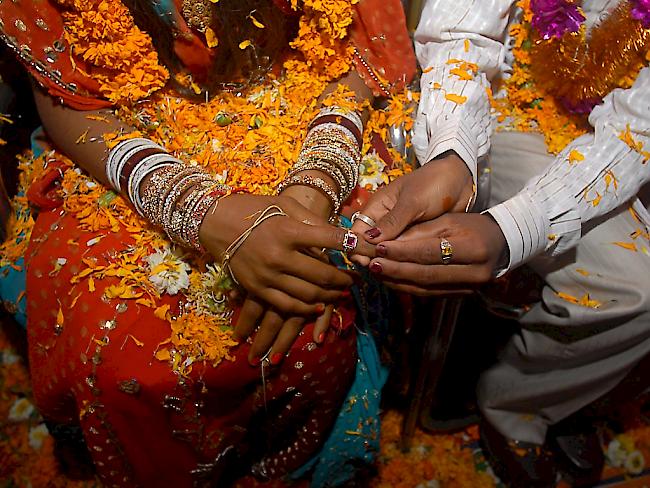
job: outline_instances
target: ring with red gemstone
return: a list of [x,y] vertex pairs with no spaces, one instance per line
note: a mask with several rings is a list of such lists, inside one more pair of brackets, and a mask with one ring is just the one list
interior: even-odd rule
[[358,242],[358,236],[352,232],[348,230],[344,235],[342,244],[344,253],[348,253],[353,251],[356,249]]

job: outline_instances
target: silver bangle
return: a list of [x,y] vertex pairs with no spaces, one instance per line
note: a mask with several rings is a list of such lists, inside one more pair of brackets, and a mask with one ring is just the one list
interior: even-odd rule
[[105,169],[107,178],[113,188],[119,192],[120,190],[119,178],[121,170],[128,159],[141,150],[152,148],[159,148],[163,150],[163,148],[151,140],[142,138],[133,138],[122,141],[112,148],[108,155]]

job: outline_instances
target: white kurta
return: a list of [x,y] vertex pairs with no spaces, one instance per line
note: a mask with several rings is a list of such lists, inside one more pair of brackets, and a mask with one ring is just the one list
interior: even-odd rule
[[[507,28],[514,14],[512,0],[428,0],[415,36],[417,56],[425,72],[421,82],[422,96],[415,128],[414,144],[420,163],[426,164],[435,156],[452,148],[466,162],[476,181],[477,160],[488,153],[492,168],[492,191],[490,212],[502,229],[510,251],[509,270],[527,261],[546,281],[542,300],[521,317],[522,330],[511,339],[498,363],[481,377],[478,390],[481,411],[498,430],[513,439],[542,443],[548,427],[610,391],[650,350],[650,245],[645,237],[630,237],[637,232],[648,232],[649,213],[637,196],[650,189],[650,163],[618,137],[628,126],[633,138],[650,151],[650,68],[643,69],[632,88],[614,90],[588,117],[594,131],[575,140],[557,158],[547,152],[541,135],[515,132],[492,133],[494,124],[486,92],[492,78],[508,74],[510,57],[505,41]],[[618,2],[610,0],[584,0],[588,28],[606,15]],[[450,75],[450,58],[476,63],[480,72],[467,82]],[[557,291],[579,298],[585,296],[602,302],[598,309],[568,302]],[[574,148],[585,156],[584,160],[570,165],[567,154]],[[459,105],[445,98],[445,93],[466,96],[467,102]],[[636,252],[614,242],[635,242]],[[606,182],[606,173],[616,178],[617,186]],[[598,206],[590,203],[599,194]],[[640,221],[628,210],[633,207]]]
[[[590,113],[589,121],[595,132],[580,137],[567,147],[539,177],[533,178],[519,194],[489,210],[502,228],[510,250],[510,269],[543,252],[556,256],[577,244],[584,224],[631,200],[650,178],[650,163],[644,162],[644,156],[628,147],[618,136],[629,126],[633,138],[650,150],[650,68],[644,68],[632,88],[614,90]],[[417,57],[425,71],[421,83],[422,96],[415,131],[414,144],[419,161],[424,164],[440,153],[453,148],[465,162],[476,179],[477,159],[488,152],[493,124],[486,90],[489,86],[489,79],[509,68],[503,61],[507,56],[503,42],[514,2],[509,0],[431,0],[426,2],[422,18],[415,36]],[[616,0],[586,0],[583,4],[588,28],[618,4]],[[446,63],[450,59],[466,60],[478,65],[480,72],[473,80],[464,81],[448,73],[455,65]],[[574,148],[586,157],[580,164],[569,164],[568,155]],[[444,94],[458,94],[468,98],[462,106],[446,99]],[[616,189],[604,179],[605,174],[613,175],[618,183]],[[637,210],[650,222],[647,212],[639,205]],[[591,203],[596,195],[601,195],[598,206]],[[466,49],[465,39],[471,43]]]

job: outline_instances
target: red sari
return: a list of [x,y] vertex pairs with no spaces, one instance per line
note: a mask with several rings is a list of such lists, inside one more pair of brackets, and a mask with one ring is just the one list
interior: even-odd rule
[[[208,364],[196,365],[188,378],[175,374],[167,363],[153,360],[158,345],[169,337],[169,323],[155,316],[153,310],[129,300],[104,300],[101,294],[82,288],[80,295],[70,295],[70,279],[83,268],[82,259],[94,259],[99,264],[134,243],[127,231],[110,233],[92,247],[80,247],[98,234],[81,230],[75,218],[58,207],[47,208],[46,185],[36,180],[31,195],[41,206],[26,256],[27,274],[27,310],[30,365],[36,402],[45,419],[63,423],[79,423],[101,479],[108,486],[213,486],[249,473],[276,479],[291,472],[311,458],[327,436],[354,376],[356,359],[355,310],[350,297],[336,305],[341,317],[334,317],[337,334],[330,333],[322,346],[312,342],[312,325],[306,326],[279,367],[251,367],[246,360],[249,344],[243,344],[234,350],[235,361],[224,361],[215,367]],[[367,63],[379,67],[381,77],[393,84],[410,79],[414,70],[414,61],[399,0],[361,0],[351,38]],[[34,54],[62,39],[62,23],[55,2],[0,2],[0,16],[4,23],[5,40],[18,48],[26,44]],[[22,54],[33,76],[54,95],[78,110],[108,107],[111,103],[97,95],[98,88],[81,61],[73,62],[69,55],[60,55],[44,69]],[[156,305],[170,304],[172,312],[179,310],[179,299],[166,294]],[[104,278],[98,288],[117,284],[117,278]],[[47,29],[33,27],[34,19],[46,19]],[[363,73],[374,90],[380,90],[373,78]],[[54,272],[57,260],[64,258],[66,265]],[[184,41],[202,49],[196,38]],[[198,51],[178,49],[190,56]]]

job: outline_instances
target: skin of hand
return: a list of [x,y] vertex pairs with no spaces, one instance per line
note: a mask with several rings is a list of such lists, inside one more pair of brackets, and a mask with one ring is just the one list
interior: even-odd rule
[[[256,217],[269,206],[276,205],[288,215],[273,217],[255,228],[250,236],[230,259],[230,267],[236,279],[247,292],[273,306],[279,311],[286,314],[309,315],[323,312],[325,303],[331,303],[340,297],[343,290],[352,285],[353,279],[346,273],[307,254],[304,250],[311,247],[341,249],[346,230],[328,225],[310,225],[302,222],[313,218],[311,213],[291,198],[280,196],[275,197],[243,194],[234,194],[222,199],[213,211],[209,211],[200,228],[199,236],[201,244],[218,260],[234,240],[253,224]],[[360,242],[360,248],[372,254],[369,244]]]
[[[411,225],[433,219],[447,212],[464,212],[471,205],[474,195],[474,188],[471,174],[466,164],[454,152],[447,152],[439,159],[434,160],[410,173],[395,180],[372,195],[362,212],[378,224],[373,228],[358,219],[353,226],[353,232],[364,236],[366,241],[376,244],[396,238]],[[368,266],[371,260],[367,257],[360,256],[360,251],[353,259],[357,264]]]
[[[249,363],[254,366],[260,363],[260,358],[267,355],[271,364],[276,365],[281,362],[307,321],[307,317],[303,315],[284,315],[249,293],[243,304],[236,322],[235,331],[235,337],[240,341],[249,337],[259,327],[252,344],[249,354]],[[325,225],[331,210],[331,203],[321,192],[310,187],[296,185],[286,189],[281,195],[294,199],[312,212],[313,218],[306,219],[302,222],[311,225]],[[329,327],[334,308],[333,304],[328,304],[318,315],[315,321],[313,331],[313,340],[317,343],[323,343]],[[313,247],[305,251],[311,256],[328,264],[327,255],[320,249]],[[326,179],[325,174],[314,175]],[[349,272],[350,277],[356,277]]]
[[[236,321],[234,332],[236,340],[243,341],[253,334],[259,325],[259,329],[255,336],[248,357],[250,365],[256,366],[268,350],[268,358],[272,365],[279,364],[304,326],[307,319],[304,315],[283,315],[263,301],[249,293],[246,297]],[[310,211],[312,215],[306,218],[302,222],[309,225],[326,225],[331,205],[325,196],[315,189],[305,186],[296,185],[287,188],[282,195],[291,198]],[[333,305],[325,305],[324,310],[319,310],[314,329],[314,340],[320,343],[329,325]],[[311,256],[327,264],[327,256],[319,250],[311,248],[305,251]],[[323,174],[311,175],[324,178]]]
[[[507,243],[499,226],[489,214],[463,213],[448,213],[433,220],[414,225],[395,240],[385,241],[377,246],[377,257],[370,261],[370,270],[392,288],[416,295],[443,295],[468,293],[478,286],[491,280],[498,265],[502,260],[507,250]],[[452,245],[453,256],[449,264],[442,264],[440,242],[443,237]]]
[[[259,324],[259,328],[253,341],[248,358],[251,365],[258,365],[261,357],[268,355],[271,364],[276,365],[280,363],[307,321],[305,314],[282,314],[258,297],[249,294],[244,302],[235,327],[235,337],[242,340],[250,336]],[[311,212],[314,217],[303,220],[304,223],[321,225],[326,222],[332,210],[331,203],[320,191],[310,187],[297,185],[286,189],[282,195],[293,199]],[[319,99],[319,103],[340,84],[344,84],[355,94],[357,101],[372,100],[372,92],[355,71],[350,71],[346,76],[328,86]],[[313,340],[317,343],[323,343],[329,327],[334,308],[332,304],[327,304],[322,312],[317,316],[313,330]],[[334,189],[337,185],[330,176],[319,171],[306,171],[305,174],[322,179]],[[321,250],[322,246],[314,246],[304,251],[315,258],[328,262],[327,256]],[[363,239],[359,239],[359,250],[374,256],[374,245],[370,246],[360,245]],[[368,112],[362,114],[363,121],[367,120]]]

